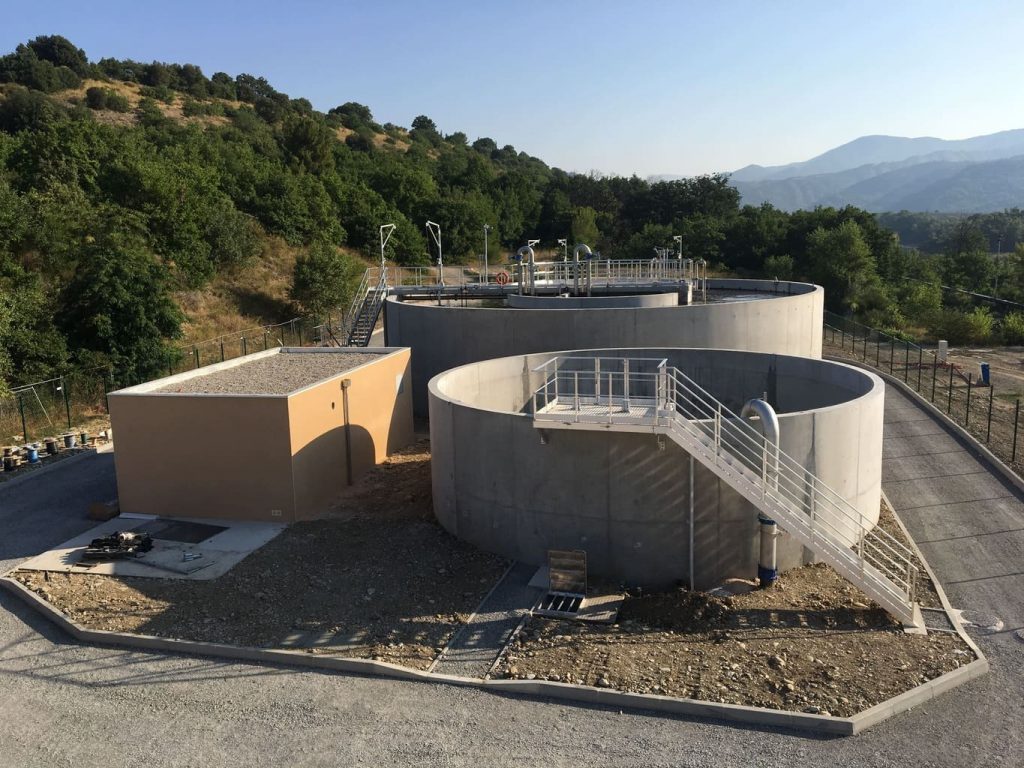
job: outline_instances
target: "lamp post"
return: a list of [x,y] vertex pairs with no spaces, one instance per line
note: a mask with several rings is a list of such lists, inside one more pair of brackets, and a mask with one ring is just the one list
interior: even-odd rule
[[444,288],[443,267],[443,262],[441,240],[441,229],[439,224],[428,220],[425,225],[427,230],[435,241],[438,247],[438,258],[437,262],[438,268],[438,283],[440,287]]
[[484,267],[483,282],[488,283],[489,281],[488,254],[488,235],[492,228],[489,224],[484,224],[483,227],[485,244],[484,255]]
[[682,260],[682,235],[676,235],[672,237],[678,246],[677,257],[681,263]]
[[557,243],[563,247],[563,262],[567,262],[567,238],[557,239]]
[[380,226],[380,233],[381,267],[381,277],[383,280],[385,273],[385,248],[392,234],[396,228],[396,224],[391,223]]

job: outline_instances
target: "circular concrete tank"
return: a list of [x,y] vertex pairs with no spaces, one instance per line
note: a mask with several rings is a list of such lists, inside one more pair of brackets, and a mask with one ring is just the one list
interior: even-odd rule
[[[458,305],[454,303],[408,302],[391,296],[385,304],[385,343],[389,346],[406,346],[412,349],[413,410],[421,417],[427,414],[427,384],[434,375],[460,365],[498,357],[562,349],[610,347],[701,347],[745,350],[821,358],[824,289],[807,283],[723,279],[708,281],[709,292],[717,301],[704,304],[695,289],[694,304],[673,306],[618,306],[593,308],[519,308]],[[677,291],[653,293],[659,295],[678,296]]]
[[[548,549],[584,549],[591,573],[632,585],[663,586],[690,579],[690,455],[666,436],[625,432],[536,429],[531,411],[536,374],[526,374],[555,355],[664,358],[733,410],[765,394],[779,416],[781,449],[817,476],[874,524],[879,515],[884,385],[875,375],[843,364],[792,356],[714,349],[636,348],[518,355],[458,367],[434,377],[429,384],[429,399],[434,511],[440,523],[453,534],[486,550],[529,563],[543,565]],[[758,511],[725,481],[693,460],[693,586],[707,589],[729,578],[755,578],[759,540]],[[783,534],[777,544],[780,571],[809,562],[812,556],[799,543]]]
[[506,298],[507,307],[517,309],[597,309],[653,307],[674,307],[680,304],[679,291],[672,292],[624,295],[590,296],[546,296],[510,294]]

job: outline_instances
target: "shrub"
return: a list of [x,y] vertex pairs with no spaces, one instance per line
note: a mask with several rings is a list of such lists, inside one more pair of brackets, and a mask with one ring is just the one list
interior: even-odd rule
[[1001,330],[1003,342],[1008,345],[1017,345],[1024,344],[1024,313],[1020,312],[1014,312],[1005,316],[1001,323]]

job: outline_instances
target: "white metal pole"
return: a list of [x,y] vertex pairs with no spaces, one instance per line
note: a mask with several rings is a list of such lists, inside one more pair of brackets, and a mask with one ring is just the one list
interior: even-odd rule
[[483,282],[485,283],[489,282],[488,253],[488,234],[491,228],[490,224],[485,224],[483,228],[484,230],[485,245],[484,258],[484,269]]

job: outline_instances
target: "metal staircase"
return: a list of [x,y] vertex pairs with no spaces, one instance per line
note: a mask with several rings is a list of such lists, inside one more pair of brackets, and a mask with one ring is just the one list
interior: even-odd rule
[[665,434],[876,602],[906,624],[924,626],[914,593],[917,569],[910,550],[861,514],[857,509],[804,466],[772,444],[747,419],[743,419],[665,360],[634,358],[555,357],[530,372],[534,427],[646,432]]
[[388,292],[386,269],[371,267],[366,270],[344,318],[340,336],[345,339],[345,346],[353,346],[364,347],[368,346]]

